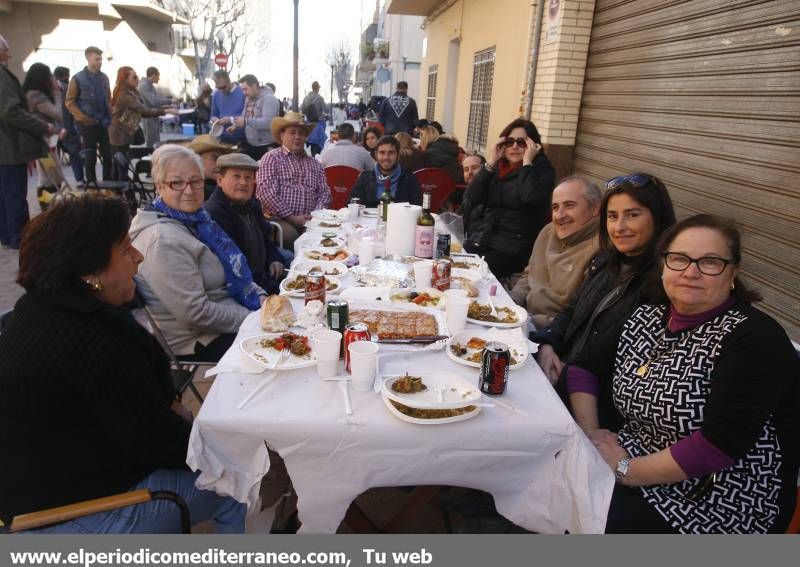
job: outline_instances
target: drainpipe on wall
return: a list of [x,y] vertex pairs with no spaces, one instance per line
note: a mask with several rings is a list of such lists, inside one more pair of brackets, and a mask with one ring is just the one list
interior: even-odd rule
[[528,80],[525,118],[530,121],[532,112],[533,97],[538,61],[540,38],[545,0],[537,0],[535,25],[534,28],[534,36],[531,54],[531,67]]

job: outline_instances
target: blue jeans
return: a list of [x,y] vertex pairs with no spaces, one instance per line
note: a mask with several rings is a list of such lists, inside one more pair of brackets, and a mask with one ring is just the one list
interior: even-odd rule
[[14,165],[0,165],[0,243],[15,248],[19,248],[22,230],[29,219],[29,213],[27,199],[27,173],[26,164],[16,164]]
[[[146,503],[95,514],[41,529],[27,532],[33,534],[156,534],[181,533],[179,510],[174,502],[157,500]],[[246,506],[229,497],[220,496],[212,491],[201,490],[195,487],[195,480],[199,474],[186,470],[161,469],[154,472],[134,486],[131,490],[146,488],[152,491],[164,490],[174,492],[183,498],[189,508],[192,525],[213,519],[217,534],[244,534]]]

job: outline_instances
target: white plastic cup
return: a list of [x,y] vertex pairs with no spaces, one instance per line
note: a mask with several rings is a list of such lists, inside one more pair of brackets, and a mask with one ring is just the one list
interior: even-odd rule
[[360,206],[358,203],[352,203],[347,206],[349,213],[349,220],[352,222],[359,218],[361,204]]
[[419,289],[431,287],[433,262],[428,260],[424,260],[422,261],[413,262],[413,267],[416,286]]
[[444,292],[445,302],[445,316],[446,322],[449,332],[453,335],[461,331],[465,328],[468,309],[471,301],[467,296],[466,290],[460,289],[453,289]]
[[317,363],[317,370],[320,377],[325,378],[334,376],[338,374],[340,347],[342,336],[340,332],[333,330],[320,330],[313,334],[312,339],[312,344],[316,355]]
[[377,354],[379,350],[379,345],[370,341],[356,341],[348,344],[348,350],[350,355],[351,381],[353,388],[358,391],[368,391],[372,389],[374,383],[376,370]]
[[374,258],[375,254],[375,247],[373,241],[364,239],[363,238],[359,244],[359,264],[365,266],[370,264]]

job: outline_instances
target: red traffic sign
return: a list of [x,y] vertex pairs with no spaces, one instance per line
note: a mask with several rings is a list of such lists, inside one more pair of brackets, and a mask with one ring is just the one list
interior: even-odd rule
[[228,61],[228,57],[226,54],[220,53],[215,55],[214,61],[216,65],[220,67],[224,67],[226,66]]

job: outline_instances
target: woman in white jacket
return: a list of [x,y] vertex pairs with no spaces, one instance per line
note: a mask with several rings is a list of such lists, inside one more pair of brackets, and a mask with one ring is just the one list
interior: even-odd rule
[[266,292],[254,283],[244,255],[227,235],[202,208],[204,180],[202,162],[192,150],[176,145],[164,145],[153,153],[152,172],[158,195],[150,207],[138,212],[131,225],[130,232],[133,244],[145,255],[136,279],[139,292],[174,352],[182,357],[208,361],[217,361],[231,345],[240,325],[250,312],[258,309],[266,297]]

